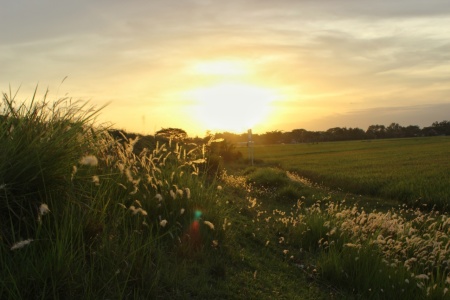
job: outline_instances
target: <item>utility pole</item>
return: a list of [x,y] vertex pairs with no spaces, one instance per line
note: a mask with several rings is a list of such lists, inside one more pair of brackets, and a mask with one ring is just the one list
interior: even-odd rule
[[254,153],[253,148],[252,133],[252,129],[248,129],[248,141],[247,145],[248,149],[248,157],[251,162],[252,167],[254,164]]

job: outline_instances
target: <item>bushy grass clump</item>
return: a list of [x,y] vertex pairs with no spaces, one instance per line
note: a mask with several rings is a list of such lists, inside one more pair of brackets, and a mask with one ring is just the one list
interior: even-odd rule
[[72,168],[83,155],[91,150],[95,142],[97,132],[90,126],[98,112],[85,104],[77,103],[71,103],[70,99],[60,99],[52,103],[48,102],[46,93],[41,102],[36,99],[37,88],[29,103],[16,103],[15,95],[3,93],[0,117],[0,211],[2,236],[9,242],[15,241],[19,234],[24,234],[33,228],[38,215],[39,207],[46,197],[54,193],[61,195],[59,202],[65,202],[67,197],[63,196],[68,190]]
[[120,140],[112,138],[106,130],[97,129],[91,122],[97,112],[61,99],[50,106],[48,100],[37,102],[34,97],[29,105],[17,105],[10,96],[4,95],[4,111],[0,131],[2,160],[0,164],[0,211],[2,215],[0,239],[1,269],[0,296],[11,299],[45,298],[64,299],[120,299],[133,298],[146,299],[160,297],[214,296],[215,292],[210,283],[225,277],[226,231],[221,225],[233,208],[220,205],[219,190],[214,180],[205,174],[207,158],[202,146],[178,143],[156,144],[154,149],[143,148],[138,154],[134,148],[139,138],[129,139],[124,135]]

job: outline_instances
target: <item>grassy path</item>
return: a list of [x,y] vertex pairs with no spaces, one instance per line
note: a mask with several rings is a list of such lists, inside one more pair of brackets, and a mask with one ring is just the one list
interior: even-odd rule
[[[273,219],[267,217],[268,212],[276,211],[273,218],[277,218],[276,214],[289,214],[294,200],[290,203],[276,203],[266,192],[247,185],[245,176],[229,176],[226,180],[223,193],[223,201],[235,207],[237,211],[230,222],[234,231],[233,241],[228,241],[233,247],[229,252],[232,256],[232,263],[227,266],[228,281],[235,291],[230,296],[236,299],[349,299],[347,295],[319,278],[312,258],[306,253],[301,253],[296,245],[291,245],[283,241],[283,233],[274,224]],[[262,219],[261,215],[266,215],[266,219]]]

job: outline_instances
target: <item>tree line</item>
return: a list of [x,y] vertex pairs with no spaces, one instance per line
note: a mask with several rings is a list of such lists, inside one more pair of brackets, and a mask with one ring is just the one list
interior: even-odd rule
[[[430,126],[422,128],[416,125],[402,126],[397,123],[392,123],[388,126],[380,125],[371,125],[365,130],[358,128],[337,127],[331,128],[325,131],[309,131],[305,129],[295,129],[289,132],[284,132],[280,130],[269,131],[264,134],[252,134],[252,141],[257,144],[302,143],[314,143],[336,141],[361,140],[397,138],[437,136],[450,135],[450,121],[442,121],[440,122],[435,122]],[[122,130],[110,129],[109,132],[113,137],[120,139],[138,139],[134,149],[138,152],[144,148],[154,146],[158,140],[165,142],[171,140],[176,142],[181,141],[189,143],[207,143],[212,138],[224,140],[224,148],[232,145],[241,144],[245,145],[248,141],[248,133],[237,134],[228,132],[214,133],[216,134],[208,133],[204,138],[196,137],[189,137],[185,130],[177,128],[163,128],[154,135],[148,135],[144,136],[133,133],[128,133]]]
[[[416,125],[402,126],[397,123],[392,123],[388,126],[382,125],[370,125],[365,131],[360,128],[335,127],[324,131],[309,131],[305,129],[295,129],[289,132],[285,132],[278,130],[271,131],[261,134],[253,134],[252,139],[253,143],[262,144],[293,143],[313,143],[335,141],[359,140],[372,139],[400,138],[433,136],[446,135],[450,135],[450,121],[435,122],[430,126],[422,128]],[[237,134],[226,132],[221,133],[216,133],[216,138],[222,138],[231,143],[244,143],[248,141],[248,133]]]

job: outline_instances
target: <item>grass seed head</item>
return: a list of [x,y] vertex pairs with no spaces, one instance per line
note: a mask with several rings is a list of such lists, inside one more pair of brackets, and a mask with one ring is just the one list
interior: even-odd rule
[[97,166],[98,164],[98,160],[96,156],[92,155],[88,155],[86,156],[81,158],[79,162],[82,165],[93,166]]
[[31,243],[31,242],[35,240],[31,239],[26,239],[28,240],[24,240],[16,243],[12,245],[13,246],[9,249],[13,251],[24,247]]

